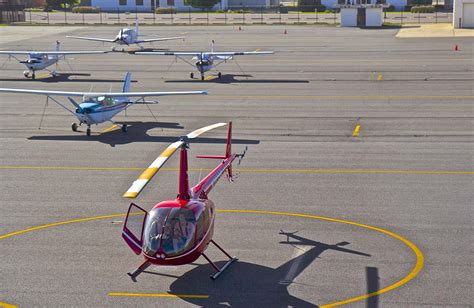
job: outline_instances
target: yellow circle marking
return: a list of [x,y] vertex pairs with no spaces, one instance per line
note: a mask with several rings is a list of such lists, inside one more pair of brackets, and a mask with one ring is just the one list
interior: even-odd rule
[[[423,267],[424,261],[424,257],[422,252],[417,246],[407,239],[399,235],[387,230],[372,226],[355,222],[344,220],[320,216],[297,213],[256,210],[217,210],[217,212],[228,213],[248,213],[257,214],[276,215],[307,218],[339,223],[365,228],[388,235],[400,241],[410,248],[415,253],[416,259],[416,263],[410,272],[405,277],[391,285],[375,292],[367,294],[320,306],[325,308],[338,306],[358,301],[385,293],[400,287],[416,277]],[[95,220],[127,216],[124,214],[114,214],[112,215],[98,216],[66,221],[43,225],[10,233],[0,236],[0,239],[4,239],[12,236],[34,231],[47,228],[69,224]],[[16,306],[0,302],[0,306],[4,306],[10,308]]]

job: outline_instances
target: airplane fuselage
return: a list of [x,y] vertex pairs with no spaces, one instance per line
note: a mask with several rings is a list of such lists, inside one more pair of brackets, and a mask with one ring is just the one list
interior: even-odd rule
[[81,103],[75,112],[76,116],[80,122],[88,125],[97,124],[109,121],[117,114],[127,108],[131,104],[127,102],[129,100],[117,99],[106,98],[101,102],[97,102],[97,99],[95,99]]
[[42,70],[58,62],[59,58],[58,56],[49,56],[45,54],[37,54],[39,55],[30,54],[27,60],[19,62],[26,66],[28,70],[33,71]]
[[116,37],[115,42],[116,43],[120,45],[124,45],[135,44],[135,43],[138,39],[138,36],[135,30],[133,29],[125,28],[121,30],[120,31]]

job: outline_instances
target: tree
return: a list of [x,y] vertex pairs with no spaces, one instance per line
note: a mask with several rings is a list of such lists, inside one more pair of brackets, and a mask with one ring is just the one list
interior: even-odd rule
[[205,9],[209,9],[211,8],[218,3],[220,3],[221,0],[188,0],[187,3],[188,4],[195,8],[199,8],[203,10]]
[[76,2],[76,0],[46,0],[46,8],[51,10],[54,9],[59,9],[69,7],[69,8],[73,6]]

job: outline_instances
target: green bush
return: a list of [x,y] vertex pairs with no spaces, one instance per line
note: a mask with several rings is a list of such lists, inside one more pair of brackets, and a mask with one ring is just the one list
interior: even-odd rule
[[171,7],[169,8],[157,8],[155,12],[157,13],[155,14],[174,14],[176,13],[176,9]]
[[435,11],[435,10],[434,6],[430,5],[425,5],[427,6],[413,6],[410,11],[412,13],[434,13]]
[[72,8],[72,12],[75,13],[98,13],[100,12],[100,8],[96,7],[86,6],[80,6]]

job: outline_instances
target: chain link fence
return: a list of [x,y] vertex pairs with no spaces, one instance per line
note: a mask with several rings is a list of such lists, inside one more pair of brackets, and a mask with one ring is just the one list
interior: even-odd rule
[[[98,24],[102,25],[131,24],[137,19],[140,24],[159,25],[219,25],[223,24],[238,25],[265,24],[323,24],[336,25],[340,23],[340,15],[335,9],[323,12],[307,12],[308,8],[295,7],[293,11],[284,11],[279,8],[262,8],[242,9],[235,11],[222,11],[218,12],[206,10],[197,12],[190,9],[186,12],[181,11],[162,14],[142,12],[116,9],[107,10],[96,13],[74,13],[69,10],[48,12],[26,10],[21,12],[23,20],[14,20],[10,23],[23,23],[35,25],[93,25]],[[452,23],[452,13],[446,12],[422,13],[401,12],[383,12],[383,24],[390,25],[416,24],[427,23]]]

